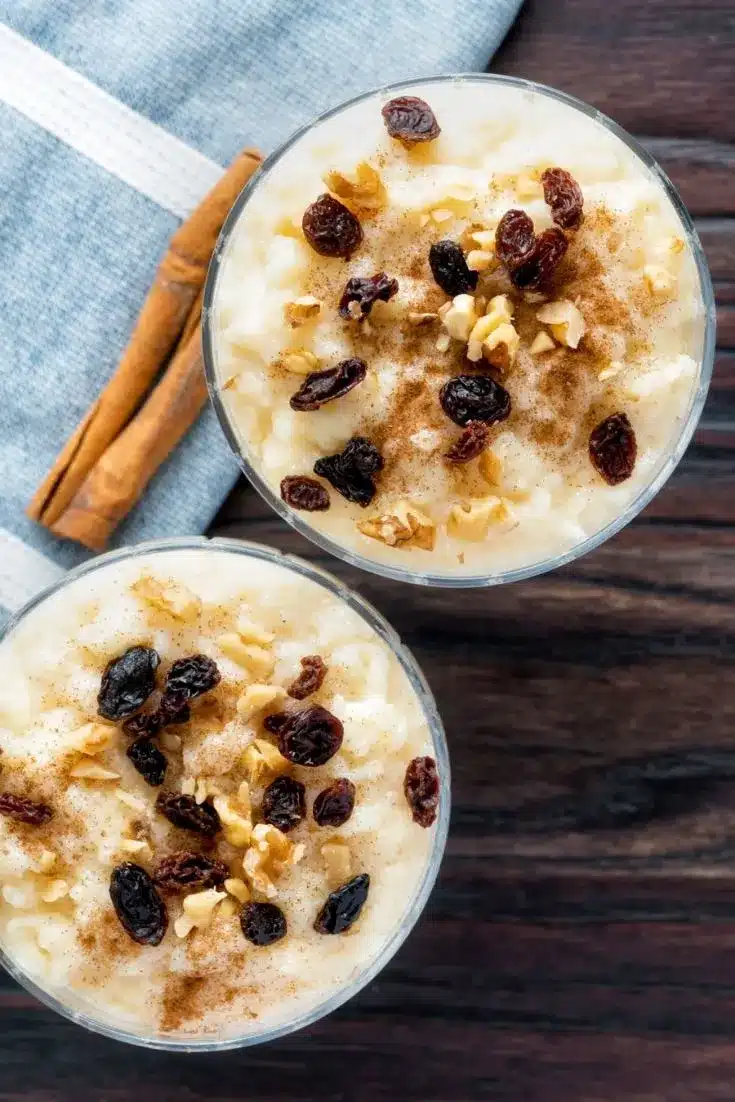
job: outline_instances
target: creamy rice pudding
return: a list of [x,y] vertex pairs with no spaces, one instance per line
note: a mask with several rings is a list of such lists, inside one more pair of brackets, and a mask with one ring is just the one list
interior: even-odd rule
[[256,477],[314,532],[362,558],[416,575],[490,577],[565,553],[619,517],[654,479],[680,437],[698,384],[705,322],[702,288],[690,237],[661,180],[610,127],[551,94],[519,84],[467,78],[378,93],[342,109],[305,131],[259,178],[228,231],[214,282],[208,335],[221,413]]
[[439,859],[446,823],[447,779],[435,715],[425,710],[403,664],[367,619],[323,583],[261,548],[240,553],[203,543],[197,547],[155,550],[111,560],[69,582],[26,614],[0,645],[0,940],[11,961],[65,1006],[136,1037],[226,1039],[258,1034],[294,1021],[358,981],[396,936],[410,927]]

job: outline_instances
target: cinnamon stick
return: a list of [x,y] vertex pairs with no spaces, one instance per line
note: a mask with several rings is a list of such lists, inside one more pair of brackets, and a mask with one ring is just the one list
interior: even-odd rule
[[[187,221],[172,236],[169,248],[160,264],[128,345],[114,374],[100,396],[79,424],[27,508],[27,515],[62,535],[56,526],[81,489],[94,466],[127,424],[175,347],[190,317],[194,318],[186,333],[199,321],[196,304],[204,283],[210,258],[221,227],[234,199],[261,162],[260,154],[249,149],[237,158]],[[71,538],[77,538],[68,519],[61,525]]]
[[73,539],[96,551],[103,550],[112,531],[132,507],[155,472],[195,421],[208,398],[201,351],[201,327],[199,323],[172,358],[165,373],[138,412],[98,460],[59,518],[47,527],[58,536]]

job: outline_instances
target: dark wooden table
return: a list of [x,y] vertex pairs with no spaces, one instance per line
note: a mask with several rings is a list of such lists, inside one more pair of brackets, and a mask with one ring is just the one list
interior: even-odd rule
[[448,851],[436,892],[412,937],[376,983],[327,1021],[268,1047],[216,1057],[175,1057],[127,1048],[81,1032],[42,1008],[5,978],[0,981],[1,1099],[131,1102],[143,1097],[168,1102],[247,1099],[251,1102],[392,1102],[490,1099],[505,1102],[732,1102],[735,1095],[735,699],[730,676],[735,643],[735,42],[735,0],[532,0],[491,68],[555,85],[595,104],[645,140],[682,190],[704,240],[717,290],[720,329],[715,381],[695,443],[664,492],[634,525],[584,561],[523,585],[457,595],[383,582],[328,559],[279,522],[248,486],[238,486],[213,528],[217,534],[255,538],[327,565],[385,612],[417,655],[434,690],[447,727],[454,768],[454,810]]

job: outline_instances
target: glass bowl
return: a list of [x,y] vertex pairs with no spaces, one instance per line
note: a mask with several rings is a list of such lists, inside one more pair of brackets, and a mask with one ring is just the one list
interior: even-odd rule
[[[324,550],[357,567],[392,579],[425,585],[462,588],[494,585],[527,579],[570,562],[600,546],[629,523],[658,493],[680,460],[694,432],[706,398],[713,366],[715,335],[715,306],[709,271],[697,233],[677,191],[648,151],[613,121],[594,108],[569,95],[531,81],[487,74],[466,74],[400,82],[367,92],[335,107],[292,135],[283,145],[268,158],[239,195],[224,224],[210,266],[204,294],[203,323],[203,354],[210,396],[227,439],[245,475],[273,510],[296,530]],[[484,86],[508,86],[545,95],[578,111],[613,133],[640,159],[662,186],[675,211],[693,255],[704,311],[703,333],[697,382],[692,387],[688,408],[669,447],[653,469],[649,480],[620,514],[597,531],[561,553],[494,574],[467,574],[411,570],[408,551],[406,567],[372,559],[346,546],[316,528],[286,504],[251,462],[218,385],[216,322],[218,283],[232,234],[250,199],[279,162],[311,129],[371,97],[411,89],[416,90],[449,82],[473,83]]]
[[437,877],[446,842],[450,813],[450,770],[447,744],[442,724],[430,689],[415,659],[386,620],[367,602],[330,574],[297,558],[255,543],[226,539],[208,539],[201,537],[146,542],[135,547],[105,554],[69,572],[59,581],[39,593],[12,617],[0,639],[0,643],[9,638],[20,623],[51,597],[114,563],[148,555],[189,550],[204,554],[214,551],[272,563],[316,584],[349,606],[373,629],[396,658],[419,702],[431,739],[440,779],[440,801],[431,851],[413,897],[407,901],[401,921],[376,955],[348,985],[293,1019],[266,1027],[260,1032],[220,1037],[190,1033],[141,1033],[116,1023],[111,1015],[94,1007],[89,999],[69,991],[47,988],[18,965],[0,942],[0,962],[15,980],[44,1004],[81,1026],[114,1039],[153,1049],[190,1052],[223,1051],[270,1041],[312,1024],[336,1009],[366,986],[391,959],[416,923],[427,901]]

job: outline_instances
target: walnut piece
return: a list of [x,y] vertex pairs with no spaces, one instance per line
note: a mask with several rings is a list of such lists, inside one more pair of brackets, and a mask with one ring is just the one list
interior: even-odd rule
[[305,376],[313,372],[318,371],[321,365],[318,357],[311,352],[303,348],[296,348],[288,350],[282,352],[278,360],[278,364],[286,370],[294,374]]
[[535,356],[554,349],[556,347],[554,341],[549,334],[540,329],[529,348],[530,354]]
[[288,762],[273,744],[264,739],[255,738],[246,748],[241,758],[242,764],[248,774],[250,785],[255,784],[266,774],[277,774],[283,772],[288,766]]
[[141,602],[157,612],[166,614],[174,619],[188,623],[193,622],[199,616],[201,605],[200,599],[180,583],[169,581],[165,582],[151,576],[143,576],[131,586],[132,591]]
[[287,303],[284,308],[284,315],[286,320],[291,327],[297,328],[318,317],[321,309],[321,302],[313,296],[307,295]]
[[643,267],[643,276],[647,287],[651,294],[657,297],[663,297],[669,294],[676,286],[676,278],[672,273],[662,266],[653,264]]
[[538,320],[549,326],[556,341],[576,350],[586,331],[586,325],[583,316],[576,305],[568,300],[558,300],[545,305],[535,314]]
[[119,780],[120,778],[119,774],[110,770],[106,769],[102,766],[92,761],[82,761],[70,769],[69,776],[76,779],[81,779],[102,781]]
[[238,716],[245,722],[285,694],[283,687],[277,685],[262,683],[257,683],[248,686],[239,698],[236,705]]
[[449,336],[461,341],[467,341],[472,330],[477,321],[474,296],[467,294],[461,294],[454,297],[451,302],[441,307],[438,312],[443,325]]
[[387,203],[387,194],[378,171],[366,161],[361,161],[350,176],[335,170],[328,172],[322,178],[330,192],[351,208],[366,210],[378,210]]
[[346,842],[340,838],[335,837],[324,843],[320,850],[324,863],[329,886],[335,888],[347,882],[352,877],[352,862],[350,849]]
[[236,804],[232,797],[222,796],[215,796],[213,802],[221,821],[223,834],[227,842],[239,849],[249,845],[253,831],[252,818],[252,812],[250,803],[248,782],[242,782],[238,791]]
[[53,879],[41,890],[40,895],[43,902],[50,903],[54,903],[68,895],[69,891],[69,884],[63,879]]
[[251,844],[243,859],[243,871],[253,890],[271,899],[276,897],[277,889],[274,882],[281,876],[287,867],[297,864],[304,857],[305,849],[304,844],[295,844],[282,832],[272,825],[265,823],[259,823],[253,828]]
[[111,748],[117,737],[117,729],[113,726],[95,722],[89,722],[73,732],[70,740],[70,744],[72,748],[86,755],[93,756]]
[[[504,368],[511,365],[515,358],[519,344],[518,334],[512,325],[513,307],[508,295],[501,294],[493,297],[488,304],[485,314],[477,320],[468,336],[467,358],[475,363],[484,356],[491,362],[502,360],[494,366]],[[501,353],[497,351],[501,346],[505,346],[506,351],[501,360]]]
[[248,902],[251,898],[251,894],[247,886],[243,880],[239,878],[231,878],[225,880],[223,886],[228,893],[240,902]]
[[224,655],[250,672],[255,677],[268,677],[274,668],[275,660],[270,651],[264,647],[254,643],[244,642],[239,632],[231,632],[219,636],[216,640],[217,646]]
[[452,506],[447,522],[447,530],[449,535],[462,540],[477,542],[486,539],[492,526],[506,531],[515,526],[517,522],[514,514],[508,503],[499,497],[491,497],[483,500],[462,503]]
[[357,524],[358,529],[363,534],[393,547],[400,546],[406,548],[415,547],[430,551],[434,549],[436,534],[436,526],[433,520],[408,502],[400,502],[395,507],[394,513],[375,516]]
[[195,928],[205,928],[209,926],[214,916],[215,908],[227,898],[227,893],[213,888],[185,895],[182,903],[183,913],[174,923],[174,931],[178,937],[184,938]]

